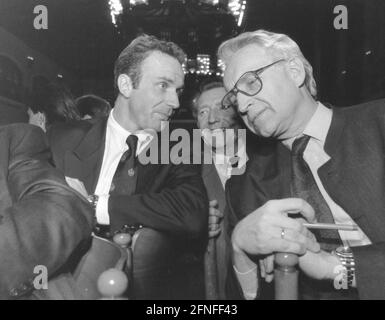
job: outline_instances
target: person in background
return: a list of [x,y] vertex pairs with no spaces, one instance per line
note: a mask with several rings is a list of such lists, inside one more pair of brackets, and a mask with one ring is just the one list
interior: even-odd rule
[[40,89],[39,92],[33,92],[32,97],[32,101],[28,109],[29,123],[41,127],[45,132],[55,123],[82,119],[76,107],[74,99],[70,91],[66,87],[53,84],[48,84],[48,85]]
[[108,101],[98,96],[92,94],[89,94],[78,97],[75,102],[78,110],[82,119],[85,120],[96,119],[104,117],[108,117],[111,110],[111,106]]
[[[202,83],[192,99],[192,114],[197,123],[197,127],[202,130],[202,135],[205,146],[203,150],[209,153],[208,157],[212,163],[202,165],[202,176],[209,198],[209,238],[215,240],[216,269],[219,299],[239,298],[240,296],[234,294],[234,284],[229,276],[228,267],[230,260],[230,240],[227,233],[229,221],[235,219],[226,208],[225,191],[226,183],[236,171],[233,170],[244,168],[248,159],[248,154],[252,154],[257,143],[246,144],[246,135],[239,134],[239,130],[246,132],[241,119],[237,113],[235,106],[226,109],[222,108],[221,103],[226,91],[222,82],[218,80],[209,80]],[[234,154],[229,155],[230,146],[233,146]],[[206,256],[206,269],[208,269],[207,263],[211,259]],[[210,246],[206,255],[210,255]]]
[[[51,155],[42,131],[34,126],[19,123],[15,124],[0,126],[0,164],[1,168],[0,191],[0,299],[29,299],[33,295],[43,296],[47,290],[37,287],[34,280],[37,275],[34,267],[46,268],[48,280],[60,281],[73,270],[70,266],[77,263],[73,258],[84,253],[91,238],[91,234],[94,224],[94,211],[87,199],[70,187],[61,173],[50,164]],[[39,279],[38,283],[43,284]]]

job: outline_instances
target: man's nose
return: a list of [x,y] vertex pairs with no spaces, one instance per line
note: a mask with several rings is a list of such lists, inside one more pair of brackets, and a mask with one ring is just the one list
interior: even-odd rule
[[238,112],[242,114],[242,113],[246,113],[248,108],[248,101],[247,97],[243,94],[238,92],[236,97],[237,101],[237,106]]
[[209,113],[208,122],[211,124],[216,123],[218,121],[218,117],[217,112],[216,110],[210,110]]
[[172,92],[168,95],[167,104],[173,108],[174,109],[178,109],[180,105],[179,101],[179,97],[177,93],[176,92]]

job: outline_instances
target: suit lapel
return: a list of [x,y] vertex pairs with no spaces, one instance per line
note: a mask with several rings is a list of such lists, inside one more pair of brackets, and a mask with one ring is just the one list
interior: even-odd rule
[[333,108],[332,120],[326,139],[324,149],[327,154],[331,157],[329,161],[324,164],[319,170],[319,174],[323,183],[328,181],[326,179],[324,180],[322,179],[328,177],[329,182],[333,180],[338,177],[336,173],[340,170],[342,166],[340,165],[338,155],[341,154],[337,152],[341,146],[340,141],[345,125],[345,119],[343,115],[335,108]]
[[78,178],[84,183],[86,188],[89,193],[93,193],[96,187],[103,159],[103,155],[105,146],[105,142],[107,119],[104,119],[94,124],[84,137],[78,146],[74,151],[68,151],[65,156],[65,171],[67,176]]
[[336,203],[340,206],[356,221],[362,216],[362,212],[360,209],[362,205],[361,201],[355,195],[357,192],[357,185],[351,180],[357,178],[350,176],[352,172],[348,172],[349,168],[355,167],[355,158],[349,155],[353,150],[348,151],[347,148],[346,143],[341,141],[342,135],[346,125],[346,120],[344,114],[339,110],[335,108],[333,110],[333,117],[325,143],[325,152],[330,156],[330,160],[320,167],[318,171],[319,176],[325,189],[332,199]]

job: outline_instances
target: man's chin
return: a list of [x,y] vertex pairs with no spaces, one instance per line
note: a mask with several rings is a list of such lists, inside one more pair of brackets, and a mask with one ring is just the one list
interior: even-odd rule
[[264,137],[267,138],[271,136],[269,132],[265,130],[266,129],[258,125],[254,122],[251,122],[247,121],[246,124],[247,128],[254,134],[258,136]]
[[155,121],[149,125],[149,129],[156,130],[154,131],[159,132],[163,130],[169,125],[169,121],[163,120],[159,121]]

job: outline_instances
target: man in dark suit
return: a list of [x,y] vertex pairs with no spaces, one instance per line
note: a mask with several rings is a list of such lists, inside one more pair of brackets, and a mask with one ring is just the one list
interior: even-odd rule
[[42,131],[38,128],[23,124],[16,124],[0,127],[0,239],[0,299],[7,299],[26,298],[36,288],[36,282],[42,289],[38,291],[45,291],[44,278],[35,279],[46,270],[50,279],[69,271],[65,268],[71,255],[86,244],[90,238],[94,220],[94,213],[89,203],[66,184],[63,176],[49,164],[51,156]]
[[[108,118],[92,124],[85,122],[54,127],[49,134],[56,165],[68,176],[83,181],[89,194],[94,195],[99,230],[107,230],[106,234],[112,234],[126,225],[132,229],[142,229],[134,245],[134,283],[133,294],[136,299],[164,299],[173,298],[170,286],[174,259],[177,252],[186,251],[186,243],[197,245],[205,242],[207,231],[208,202],[200,174],[200,167],[195,165],[175,164],[170,158],[168,145],[164,145],[160,134],[151,135],[151,132],[161,132],[162,121],[166,125],[175,110],[179,108],[178,96],[183,88],[184,78],[182,66],[185,56],[182,50],[173,43],[159,40],[151,36],[140,36],[124,49],[115,63],[115,84],[118,90],[118,94],[115,105]],[[156,152],[155,160],[163,159],[167,155],[167,161],[146,164],[141,161],[143,153],[154,151],[154,143]]]
[[[248,159],[248,154],[252,153],[257,144],[246,145],[246,129],[242,127],[242,122],[235,108],[222,109],[221,102],[226,92],[222,82],[210,80],[201,84],[192,101],[192,113],[197,122],[198,128],[202,130],[202,135],[205,145],[202,150],[207,154],[203,154],[202,176],[209,198],[209,234],[210,242],[206,254],[206,276],[210,275],[213,267],[216,275],[213,286],[218,288],[214,291],[209,292],[208,279],[206,281],[206,296],[213,298],[226,299],[240,297],[234,294],[234,290],[226,290],[226,286],[233,286],[228,277],[228,266],[230,262],[230,241],[227,231],[229,223],[237,217],[230,216],[231,212],[226,211],[225,186],[231,176],[243,173]],[[214,262],[216,266],[211,266]]]
[[[248,164],[245,175],[232,179],[228,189],[228,206],[241,219],[232,232],[233,260],[238,277],[246,298],[255,298],[258,285],[256,274],[260,273],[268,282],[272,280],[273,252],[291,252],[299,255],[299,265],[304,279],[301,283],[305,299],[340,298],[385,299],[385,279],[383,271],[385,266],[384,165],[384,101],[377,101],[346,109],[330,109],[315,100],[316,88],[311,66],[302,54],[297,44],[286,35],[259,30],[242,34],[222,44],[218,53],[226,65],[224,83],[229,91],[222,102],[224,109],[237,101],[239,112],[248,128],[257,135],[274,139],[269,141]],[[302,225],[304,218],[308,221],[357,225],[356,231],[320,232],[314,235]],[[343,271],[345,278],[340,282],[339,271]],[[296,220],[291,214],[302,215],[302,219]]]

